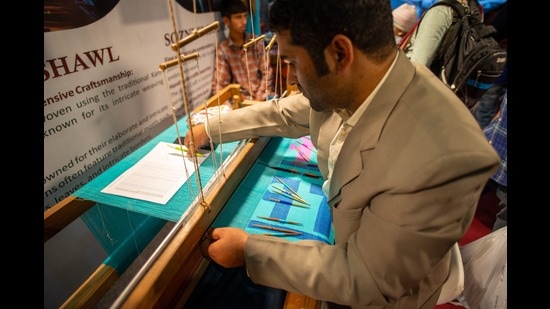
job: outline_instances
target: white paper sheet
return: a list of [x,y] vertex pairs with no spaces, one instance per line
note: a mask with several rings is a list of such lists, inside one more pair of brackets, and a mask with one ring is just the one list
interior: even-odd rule
[[[188,158],[183,154],[178,145],[164,142],[160,142],[151,151],[132,167],[121,175],[100,192],[144,200],[165,205],[169,200],[189,178],[195,172],[195,166],[192,158]],[[201,155],[197,157],[199,166],[210,155],[210,151],[202,150],[198,150]]]

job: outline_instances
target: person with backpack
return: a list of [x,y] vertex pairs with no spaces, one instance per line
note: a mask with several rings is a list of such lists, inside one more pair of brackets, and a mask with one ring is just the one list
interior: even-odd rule
[[[430,67],[443,38],[453,21],[453,10],[450,6],[439,5],[426,10],[422,17],[422,21],[416,28],[412,34],[408,42],[403,48],[407,57],[412,60],[425,66]],[[477,3],[477,0],[457,0],[459,2],[464,5],[467,5],[468,1],[473,1]]]
[[492,85],[502,73],[507,57],[507,53],[492,36],[496,33],[495,26],[484,24],[483,9],[476,0],[439,0],[426,11],[415,26],[404,38],[400,46],[411,60],[425,65],[464,102],[469,109],[473,110],[481,97]]

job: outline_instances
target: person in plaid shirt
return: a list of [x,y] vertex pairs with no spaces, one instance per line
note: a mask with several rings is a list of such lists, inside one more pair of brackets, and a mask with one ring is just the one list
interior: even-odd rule
[[504,88],[504,93],[501,99],[501,103],[498,112],[492,120],[483,130],[485,135],[500,157],[500,164],[498,169],[492,177],[491,175],[491,181],[497,184],[496,194],[500,201],[499,202],[500,211],[497,213],[496,220],[493,226],[493,232],[507,225],[507,88]]
[[251,34],[246,32],[248,13],[247,5],[241,0],[223,0],[220,5],[220,9],[224,24],[229,28],[229,36],[218,45],[216,65],[212,83],[212,95],[216,94],[229,84],[234,83],[240,84],[241,88],[242,99],[265,101],[274,95],[274,87],[273,68],[267,65],[265,46],[262,39],[244,49],[242,46],[254,38]]

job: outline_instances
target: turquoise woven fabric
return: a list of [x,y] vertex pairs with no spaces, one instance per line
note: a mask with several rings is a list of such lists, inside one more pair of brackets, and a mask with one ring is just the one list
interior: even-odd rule
[[[313,147],[309,146],[307,138],[296,139],[280,138],[272,138],[249,172],[235,191],[213,224],[214,227],[231,226],[244,228],[247,232],[261,234],[278,232],[255,227],[256,224],[300,232],[297,236],[284,236],[291,240],[312,239],[330,243],[334,243],[334,236],[331,221],[330,209],[321,188],[323,180],[317,167],[297,164],[304,164],[317,165],[316,156]],[[297,207],[271,200],[270,197],[285,202],[293,202],[292,200],[275,192],[273,185],[280,188],[284,187],[278,179],[282,181],[296,192],[311,205],[307,208]],[[268,221],[257,216],[269,217],[299,222],[301,226]],[[318,174],[319,178],[308,177],[298,174],[274,169],[270,167],[281,167],[303,173]]]
[[[160,142],[166,142],[173,143],[177,137],[177,132],[174,124],[156,137],[105,171],[74,193],[73,195],[84,199],[91,200],[104,205],[112,206],[166,220],[177,222],[199,194],[199,188],[194,174],[187,180],[166,205],[99,192],[136,163],[150,151]],[[201,165],[199,169],[201,182],[204,187],[213,176],[222,160],[228,157],[236,148],[239,142],[232,142],[219,145],[215,150]],[[185,135],[187,126],[184,118],[178,122],[178,127],[181,135]]]

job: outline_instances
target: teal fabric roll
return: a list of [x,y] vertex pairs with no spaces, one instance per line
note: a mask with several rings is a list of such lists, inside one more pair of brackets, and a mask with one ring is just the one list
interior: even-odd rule
[[[174,124],[144,145],[99,175],[73,194],[74,196],[110,206],[117,207],[127,210],[162,219],[177,222],[197,197],[199,194],[199,189],[195,174],[191,175],[189,179],[165,205],[99,192],[136,163],[150,151],[160,142],[166,142],[173,143],[177,137],[177,132]],[[227,158],[237,147],[240,142],[233,142],[220,145],[215,150],[199,168],[202,186],[206,185],[215,174],[223,159]],[[182,137],[186,132],[186,122],[185,117],[177,123]]]

